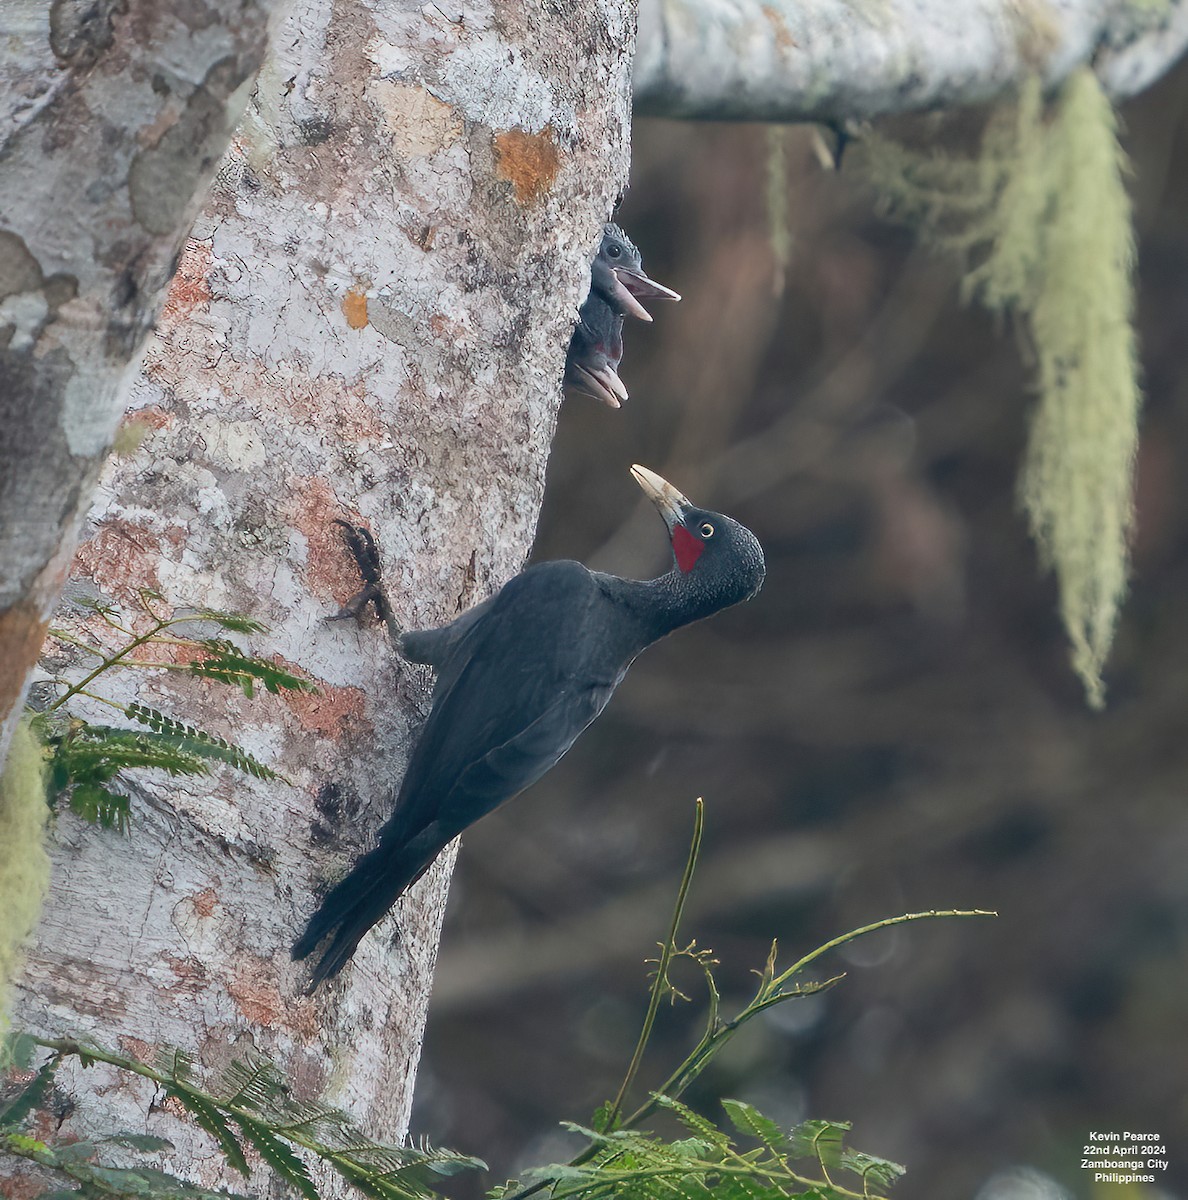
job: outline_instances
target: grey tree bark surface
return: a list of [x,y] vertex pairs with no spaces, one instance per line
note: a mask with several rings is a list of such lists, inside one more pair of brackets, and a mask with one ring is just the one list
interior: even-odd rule
[[69,568],[77,534],[122,409],[128,380],[160,307],[178,249],[242,111],[266,47],[269,0],[214,0],[198,7],[185,0],[52,0],[6,0],[0,18],[0,406],[0,764],[53,606]]
[[1111,94],[1120,99],[1145,89],[1168,69],[1188,47],[1188,1],[1145,3],[1140,0],[813,0],[640,0],[639,48],[633,77],[637,114],[716,120],[843,122],[921,109],[986,102],[1036,71],[1052,86],[1078,67],[1091,62]]
[[[429,696],[429,673],[395,660],[382,628],[323,621],[358,585],[334,518],[366,523],[379,541],[397,620],[406,627],[435,626],[490,593],[521,568],[534,534],[570,328],[589,283],[589,261],[627,172],[634,6],[627,0],[577,6],[369,4],[300,0],[282,24],[250,110],[189,239],[133,395],[128,421],[145,436],[138,450],[108,467],[79,552],[74,594],[100,598],[135,622],[140,589],[161,593],[167,605],[233,609],[268,623],[250,647],[314,678],[318,695],[240,697],[166,669],[127,671],[104,686],[115,699],[145,703],[233,740],[285,774],[290,784],[219,774],[200,780],[155,779],[139,791],[127,840],[64,815],[58,823],[55,885],[21,986],[14,1022],[44,1033],[78,1033],[143,1054],[159,1043],[182,1045],[211,1070],[253,1046],[275,1058],[301,1092],[348,1108],[374,1137],[400,1138],[407,1120],[450,864],[442,860],[363,942],[345,974],[311,998],[301,996],[307,967],[289,962],[289,948],[325,883],[341,875],[387,817]],[[152,1104],[151,1092],[93,1068],[65,1079],[76,1106],[66,1129],[147,1128],[176,1142],[171,1167],[211,1185],[235,1182],[204,1135]],[[80,638],[111,639],[92,614],[68,604],[59,616]]]

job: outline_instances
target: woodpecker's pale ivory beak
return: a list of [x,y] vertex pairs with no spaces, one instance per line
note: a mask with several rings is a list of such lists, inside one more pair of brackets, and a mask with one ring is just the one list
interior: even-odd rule
[[631,473],[647,497],[657,508],[671,532],[674,526],[682,520],[683,513],[693,506],[691,502],[671,484],[654,471],[637,464],[632,466]]

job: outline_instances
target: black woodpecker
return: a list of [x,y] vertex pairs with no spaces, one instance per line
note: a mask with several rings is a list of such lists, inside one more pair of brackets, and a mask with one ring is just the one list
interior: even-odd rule
[[606,301],[593,291],[580,310],[580,319],[573,332],[567,354],[564,382],[566,387],[599,400],[613,408],[619,408],[629,395],[617,372],[623,353],[623,316],[616,313]]
[[680,301],[681,295],[650,279],[643,270],[640,252],[618,225],[609,222],[604,228],[603,239],[591,269],[592,285],[591,294],[602,298],[620,315],[630,315],[649,322],[653,318],[639,301],[648,298],[663,298]]
[[[727,516],[700,509],[655,472],[634,465],[632,476],[665,519],[675,561],[667,574],[644,582],[593,571],[574,561],[554,561],[528,567],[494,595],[444,627],[401,634],[398,648],[409,661],[432,665],[437,671],[432,707],[406,771],[392,815],[382,829],[377,847],[360,857],[347,877],[330,891],[292,949],[293,959],[305,959],[327,935],[333,937],[311,974],[309,990],[341,971],[363,936],[423,874],[443,848],[464,829],[541,778],[602,711],[638,653],[674,630],[755,596],[765,580],[762,546],[751,532]],[[364,568],[367,596],[374,592],[377,572]],[[355,540],[355,550],[373,545]]]
[[623,317],[630,315],[650,322],[652,317],[640,302],[641,298],[666,298],[680,301],[679,294],[650,279],[644,271],[639,251],[619,226],[608,222],[591,270],[591,290],[581,309],[568,351],[564,381],[570,389],[593,397],[617,409],[629,396],[617,373],[623,354]]

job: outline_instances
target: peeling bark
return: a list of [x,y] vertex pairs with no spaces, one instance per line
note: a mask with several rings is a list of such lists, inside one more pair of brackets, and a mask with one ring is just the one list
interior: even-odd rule
[[635,66],[635,107],[640,115],[719,120],[844,122],[909,111],[987,102],[1036,71],[1053,87],[1078,67],[1090,62],[1113,97],[1120,99],[1145,89],[1170,68],[1188,46],[1188,0],[876,0],[677,0],[640,0],[639,52]]
[[[350,969],[311,999],[299,996],[307,968],[289,963],[289,948],[322,888],[368,846],[389,810],[429,695],[429,673],[395,660],[382,629],[322,621],[357,587],[334,518],[366,522],[380,545],[396,617],[404,627],[435,626],[490,593],[521,568],[534,534],[570,328],[589,282],[589,260],[627,171],[634,12],[629,0],[540,8],[510,0],[471,6],[455,21],[445,5],[348,5],[302,0],[283,24],[250,110],[188,243],[133,395],[131,420],[145,437],[135,454],[108,467],[78,560],[84,586],[131,614],[139,587],[158,589],[171,602],[247,612],[271,627],[252,647],[312,675],[319,695],[227,699],[227,691],[168,671],[126,672],[110,689],[230,738],[285,773],[293,786],[219,774],[208,780],[155,781],[139,797],[128,841],[63,816],[56,856],[59,873],[21,991],[17,1022],[45,1032],[79,1031],[113,1044],[180,1043],[212,1069],[251,1043],[278,1060],[300,1090],[349,1108],[373,1135],[394,1139],[405,1131],[450,863],[448,854],[360,946]],[[144,1088],[91,1071],[68,1079],[77,1108],[67,1128],[149,1128],[179,1145],[173,1167],[209,1184],[229,1182],[205,1136],[154,1108]],[[60,614],[81,633],[104,636],[83,611]]]
[[200,7],[183,0],[6,0],[1,28],[6,52],[0,68],[0,564],[0,763],[53,605],[64,581],[77,532],[118,420],[125,384],[156,316],[180,243],[239,116],[265,49],[269,0],[211,0]]

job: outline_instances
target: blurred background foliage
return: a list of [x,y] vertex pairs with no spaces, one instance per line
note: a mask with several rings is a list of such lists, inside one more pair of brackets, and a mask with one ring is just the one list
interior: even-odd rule
[[[933,907],[994,907],[998,921],[925,923],[862,941],[822,968],[849,972],[841,986],[755,1022],[700,1084],[700,1096],[736,1095],[786,1123],[808,1116],[852,1120],[857,1144],[908,1165],[905,1196],[1018,1196],[1037,1168],[1079,1197],[1093,1192],[1078,1155],[1090,1129],[1158,1130],[1168,1141],[1167,1194],[1188,1192],[1186,1084],[1188,965],[1188,633],[1188,499],[1178,462],[1188,457],[1188,378],[1181,366],[1188,328],[1188,65],[1122,110],[1139,244],[1137,333],[1145,383],[1131,587],[1108,668],[1105,712],[1091,713],[1070,666],[1052,578],[1041,573],[1015,494],[1032,397],[1025,349],[1009,323],[960,303],[958,271],[879,218],[854,155],[837,174],[821,168],[811,129],[637,121],[632,188],[619,214],[653,276],[685,294],[681,305],[652,304],[655,324],[629,323],[622,375],[632,398],[619,414],[577,397],[561,413],[535,557],[575,557],[597,568],[644,576],[666,569],[663,530],[627,473],[632,461],[656,468],[700,504],[729,512],[757,532],[768,554],[768,585],[754,602],[668,640],[641,657],[606,713],[545,781],[467,834],[454,881],[418,1091],[413,1131],[489,1160],[497,1175],[572,1152],[555,1122],[587,1117],[620,1081],[646,1002],[645,959],[662,936],[685,856],[694,796],[707,798],[706,843],[682,933],[717,951],[726,1003],[749,992],[773,935],[789,956],[878,917]],[[640,1083],[657,1082],[695,1039],[703,1009],[696,1003],[664,1012]],[[773,160],[784,174],[791,250],[782,273],[772,249],[767,174]]]

